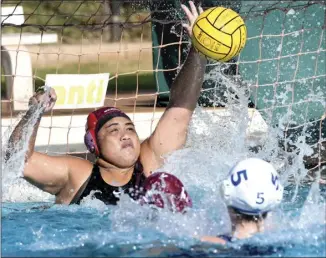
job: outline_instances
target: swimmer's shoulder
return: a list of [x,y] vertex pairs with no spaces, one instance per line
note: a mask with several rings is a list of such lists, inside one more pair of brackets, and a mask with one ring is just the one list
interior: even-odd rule
[[56,199],[56,203],[64,203],[69,204],[78,190],[90,176],[92,172],[94,164],[91,162],[87,160],[77,157],[70,156],[66,156],[65,160],[68,167],[69,178],[64,188],[57,194]]
[[199,239],[203,242],[207,242],[219,244],[225,245],[227,242],[226,240],[219,237],[213,236],[204,236]]
[[68,159],[69,173],[72,178],[73,179],[77,179],[82,178],[89,175],[92,171],[94,164],[94,163],[82,158],[73,156],[69,156]]

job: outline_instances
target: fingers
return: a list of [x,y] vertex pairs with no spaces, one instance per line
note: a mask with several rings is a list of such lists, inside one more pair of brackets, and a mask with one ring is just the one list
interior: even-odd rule
[[49,97],[56,99],[57,97],[54,89],[53,88],[49,88],[49,90],[46,86],[42,86],[40,87],[39,87],[36,91],[33,96],[35,97],[39,95],[44,95],[42,94],[47,93]]
[[203,9],[200,5],[198,8],[199,12],[199,14],[203,13]]
[[52,102],[50,104],[49,102],[47,109],[46,107],[46,111],[48,111],[52,110],[55,104],[56,103]]
[[54,89],[52,88],[47,88],[43,86],[38,88],[31,98],[35,99],[37,102],[41,102],[46,101],[55,102],[57,100],[57,96]]
[[199,16],[198,15],[197,9],[193,2],[194,1],[189,1],[189,6],[190,4],[191,11],[195,19]]
[[50,95],[49,94],[50,101],[51,103],[55,103],[57,99],[56,96]]
[[45,92],[46,86],[42,86],[38,87],[38,89],[36,90],[36,94],[37,93],[43,94]]
[[54,89],[46,86],[41,86],[43,87],[39,87],[30,99],[29,101],[29,105],[41,105],[42,109],[42,112],[47,112],[53,109],[54,106],[57,100],[57,96]]
[[198,13],[199,10],[199,13],[202,13],[203,11],[204,10],[200,7],[198,7],[198,10],[197,12],[197,9],[193,1],[189,1],[190,10],[187,6],[186,6],[182,4],[181,3],[181,7],[186,15],[188,20],[189,24],[183,23],[182,25],[186,30],[190,37],[192,34],[191,29],[192,31],[192,27],[198,16],[199,15]]
[[189,22],[191,22],[193,20],[193,16],[189,9],[188,10],[188,6],[187,8],[186,6],[182,4],[181,7],[185,13]]
[[57,96],[54,89],[52,87],[50,90],[50,96],[51,100],[56,101],[57,100]]
[[187,24],[182,24],[182,25],[186,30],[189,36],[190,35],[192,34],[191,30],[191,26],[190,26]]

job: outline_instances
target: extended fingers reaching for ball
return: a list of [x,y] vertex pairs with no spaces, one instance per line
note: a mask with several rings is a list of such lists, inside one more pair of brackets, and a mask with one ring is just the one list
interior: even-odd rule
[[189,36],[192,37],[192,28],[197,18],[203,11],[202,7],[198,6],[198,11],[193,1],[189,1],[190,9],[186,6],[182,4],[181,6],[187,17],[189,23],[183,23],[182,26],[186,29]]

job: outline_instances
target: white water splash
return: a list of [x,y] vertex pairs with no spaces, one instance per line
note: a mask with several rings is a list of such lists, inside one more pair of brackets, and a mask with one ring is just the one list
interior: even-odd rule
[[[25,162],[25,155],[28,148],[29,140],[32,134],[34,126],[43,109],[40,103],[36,108],[33,114],[26,123],[26,126],[22,132],[20,141],[19,139],[12,149],[9,149],[8,144],[9,137],[16,126],[23,116],[25,114],[21,114],[16,121],[12,126],[8,128],[4,135],[2,143],[3,143],[2,149],[4,154],[2,157],[2,200],[8,202],[50,201],[52,201],[55,199],[49,194],[44,192],[33,186],[22,179]],[[11,153],[9,160],[5,160],[5,154],[7,151]],[[45,91],[49,91],[49,88],[45,87]]]
[[[192,119],[185,148],[170,154],[166,158],[164,166],[158,170],[172,173],[181,179],[193,200],[194,207],[186,215],[176,214],[163,210],[157,212],[146,206],[141,206],[134,202],[128,197],[123,195],[118,205],[110,208],[104,219],[111,223],[113,232],[122,238],[122,233],[135,232],[140,229],[157,232],[170,237],[189,237],[196,239],[203,235],[215,235],[227,232],[230,228],[230,224],[226,209],[220,195],[220,184],[227,174],[230,168],[239,160],[250,157],[258,157],[270,161],[281,173],[281,180],[286,185],[290,184],[288,178],[293,177],[298,187],[307,172],[303,163],[303,156],[311,153],[311,149],[305,142],[304,136],[303,136],[289,142],[299,151],[290,153],[279,147],[279,141],[283,136],[282,127],[276,128],[268,127],[261,131],[251,132],[250,127],[252,119],[248,114],[247,104],[250,87],[243,84],[236,84],[212,69],[209,76],[219,80],[227,86],[228,90],[225,95],[228,101],[224,103],[227,107],[220,112],[210,112],[201,108],[197,108]],[[3,200],[16,202],[35,201],[47,201],[50,197],[19,178],[22,172],[24,152],[27,148],[27,140],[31,133],[34,121],[31,121],[22,142],[12,160],[3,168],[4,176]],[[314,219],[325,224],[324,213],[318,212],[325,204],[315,202],[320,198],[318,187],[313,187],[310,194],[313,198],[305,204],[300,223],[304,226],[311,226],[303,223],[308,222],[309,210],[315,210]],[[268,223],[272,224],[275,220],[280,222],[273,227],[280,230],[284,227],[295,227],[291,219],[278,209],[273,220],[269,218]],[[86,198],[83,207],[94,208],[100,211],[108,211],[102,202]],[[83,234],[74,246],[84,243],[88,234]],[[288,117],[284,117],[283,122],[288,122]],[[109,241],[110,235],[102,241]],[[291,236],[287,235],[288,239],[294,236],[291,232]],[[291,200],[295,201],[296,193]],[[159,236],[153,236],[153,241]],[[126,235],[127,240],[131,239]],[[253,146],[257,147],[254,151]]]

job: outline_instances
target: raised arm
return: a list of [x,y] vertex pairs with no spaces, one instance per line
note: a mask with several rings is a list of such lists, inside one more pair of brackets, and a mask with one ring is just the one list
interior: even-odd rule
[[[32,134],[29,140],[28,149],[25,155],[25,165],[23,174],[25,179],[39,188],[52,194],[56,194],[63,186],[67,180],[68,176],[68,171],[66,163],[66,157],[52,157],[34,151],[35,142],[38,129],[43,113],[51,110],[56,102],[56,96],[55,91],[52,89],[47,92],[40,91],[33,96],[30,100],[29,109],[16,126],[9,139],[8,146],[5,156],[5,161],[8,162],[14,153],[13,152],[15,146],[22,140],[23,132],[31,122],[35,122]],[[32,121],[32,119],[36,119],[36,121]]]
[[[157,169],[163,162],[162,156],[175,150],[182,148],[185,143],[187,135],[187,131],[191,117],[196,106],[200,93],[204,78],[204,74],[207,61],[204,57],[200,56],[198,52],[192,47],[191,48],[184,64],[171,87],[170,97],[170,101],[154,132],[147,140],[142,143],[141,160],[144,166],[145,173],[148,175],[150,171]],[[198,15],[197,9],[191,1],[190,2],[191,12],[186,6],[182,5],[182,7],[189,21],[189,24],[183,24],[191,38],[192,34],[192,27]],[[201,7],[198,11],[202,12]]]
[[40,122],[43,113],[50,111],[54,107],[57,97],[55,91],[52,89],[44,90],[44,87],[42,87],[30,98],[29,103],[29,108],[26,113],[19,122],[13,131],[9,138],[8,142],[8,146],[7,150],[5,154],[5,161],[7,161],[12,157],[14,148],[17,143],[22,140],[23,135],[23,131],[27,129],[27,126],[30,126],[31,123],[34,123],[33,130],[32,134],[29,140],[28,149],[25,155],[25,162],[27,162],[33,153],[35,144],[36,137]]

